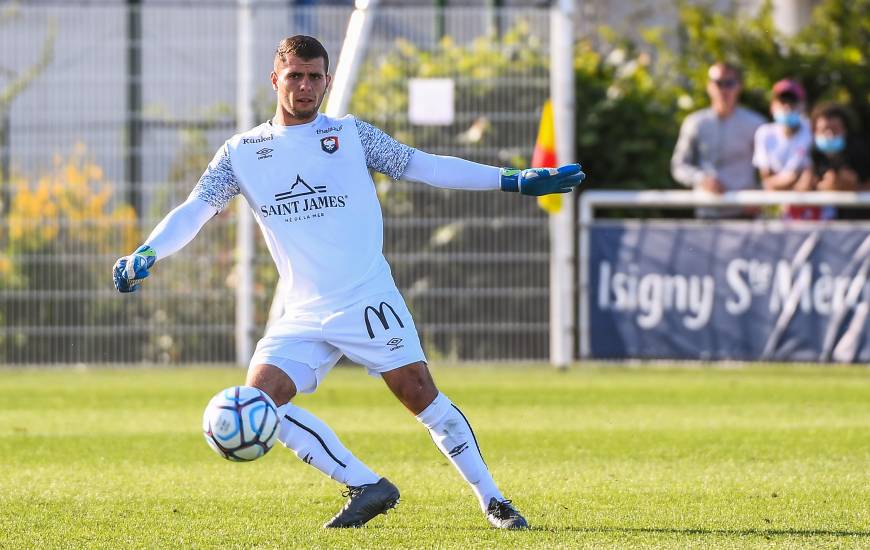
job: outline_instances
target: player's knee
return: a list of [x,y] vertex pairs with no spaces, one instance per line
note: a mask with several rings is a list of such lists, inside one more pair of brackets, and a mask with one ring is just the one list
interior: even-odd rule
[[290,377],[275,365],[261,364],[253,366],[249,369],[246,380],[246,385],[255,387],[266,393],[275,403],[275,405],[280,407],[288,402],[295,396],[297,391],[294,383]]
[[417,362],[384,374],[384,378],[387,384],[393,392],[404,405],[416,414],[430,404],[438,394],[438,390],[425,362]]

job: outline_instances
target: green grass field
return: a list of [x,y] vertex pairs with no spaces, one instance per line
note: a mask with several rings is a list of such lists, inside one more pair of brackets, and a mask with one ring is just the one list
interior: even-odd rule
[[397,510],[358,530],[326,531],[320,527],[342,504],[341,487],[304,464],[280,445],[260,461],[243,464],[224,462],[207,447],[199,431],[202,411],[210,396],[223,387],[242,383],[244,373],[238,369],[0,370],[0,548],[102,547],[107,548],[223,547],[342,548],[493,548],[672,547],[683,548],[870,548],[870,372],[865,368],[756,367],[731,369],[581,368],[559,373],[543,366],[434,368],[437,382],[470,419],[496,480],[534,527],[528,532],[497,532],[488,527],[468,488],[432,444],[425,430],[394,399],[381,382],[352,367],[335,370],[316,394],[296,400],[330,424],[355,454],[400,486],[403,498]]

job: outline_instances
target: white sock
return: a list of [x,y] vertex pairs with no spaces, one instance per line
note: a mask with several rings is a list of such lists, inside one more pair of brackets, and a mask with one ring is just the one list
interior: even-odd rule
[[316,468],[331,478],[346,485],[353,486],[375,483],[381,478],[354,456],[347,448],[343,446],[336,435],[328,426],[315,416],[291,403],[287,403],[278,409],[280,421],[279,441],[294,452],[304,462]]
[[472,429],[464,415],[443,393],[439,393],[433,402],[416,417],[428,429],[435,444],[452,463],[469,484],[480,502],[481,508],[485,511],[491,498],[504,499],[491,476],[484,461]]

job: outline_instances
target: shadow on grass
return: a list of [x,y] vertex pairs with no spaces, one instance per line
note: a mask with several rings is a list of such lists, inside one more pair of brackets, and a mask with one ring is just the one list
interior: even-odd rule
[[752,536],[771,537],[780,536],[819,537],[827,536],[834,537],[870,537],[870,531],[829,530],[807,529],[736,529],[670,528],[594,527],[580,527],[540,528],[532,527],[531,531],[566,531],[582,533],[614,533],[637,534],[652,533],[657,534],[735,536]]
[[[710,536],[754,536],[770,538],[783,536],[804,537],[870,537],[870,531],[831,530],[813,529],[729,529],[677,528],[635,527],[576,527],[572,526],[558,527],[545,527],[533,526],[527,530],[510,531],[518,534],[539,532],[560,533],[621,534],[660,534]],[[491,527],[482,525],[478,527],[464,527],[450,526],[449,529],[453,531],[473,532],[496,531]],[[392,525],[366,525],[367,529],[400,530],[406,530],[407,527]]]

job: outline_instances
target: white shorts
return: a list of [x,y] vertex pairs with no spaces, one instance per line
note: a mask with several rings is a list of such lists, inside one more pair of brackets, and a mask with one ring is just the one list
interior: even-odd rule
[[269,364],[281,368],[294,382],[298,391],[311,394],[343,355],[363,366],[374,376],[415,362],[426,361],[412,317],[400,293],[394,287],[388,291],[380,292],[336,310],[317,312],[289,311],[270,327],[258,343],[249,365]]

